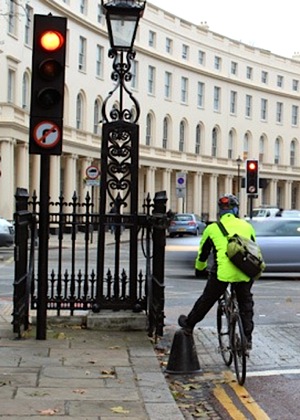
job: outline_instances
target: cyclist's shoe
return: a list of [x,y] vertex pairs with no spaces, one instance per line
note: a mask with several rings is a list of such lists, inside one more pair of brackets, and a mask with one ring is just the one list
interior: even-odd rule
[[191,335],[193,332],[193,327],[188,324],[187,320],[187,316],[185,315],[180,315],[178,319],[178,323],[181,328],[183,329],[186,334]]
[[245,353],[247,354],[245,355],[249,357],[250,355],[250,350],[252,350],[252,343],[251,339],[248,338],[247,340]]

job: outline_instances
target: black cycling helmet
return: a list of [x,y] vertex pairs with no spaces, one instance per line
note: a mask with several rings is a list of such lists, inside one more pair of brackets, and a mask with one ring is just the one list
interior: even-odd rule
[[239,204],[238,200],[236,196],[232,194],[225,194],[219,198],[218,203],[220,210],[231,210],[235,208],[239,209]]

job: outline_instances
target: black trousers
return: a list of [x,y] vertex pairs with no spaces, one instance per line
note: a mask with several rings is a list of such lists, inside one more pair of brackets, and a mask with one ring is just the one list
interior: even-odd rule
[[[187,320],[188,325],[193,327],[204,318],[209,311],[222,295],[225,291],[229,284],[229,283],[218,280],[214,274],[210,274],[202,295],[198,299],[195,303],[191,311],[188,315]],[[235,288],[245,335],[250,341],[254,326],[253,319],[253,313],[254,315],[253,306],[254,306],[253,297],[251,290],[253,283],[253,279],[248,282],[241,282],[235,283]]]

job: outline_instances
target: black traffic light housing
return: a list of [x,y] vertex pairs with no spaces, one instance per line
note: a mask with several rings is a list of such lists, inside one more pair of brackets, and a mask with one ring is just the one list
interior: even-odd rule
[[31,99],[30,118],[30,132],[29,153],[34,154],[46,154],[61,155],[62,149],[63,115],[64,93],[65,67],[66,43],[67,19],[62,17],[55,17],[50,14],[48,15],[34,15],[34,29],[33,42],[32,65]]
[[250,160],[246,160],[246,193],[249,194],[258,194],[259,183],[258,168],[258,160],[254,159]]

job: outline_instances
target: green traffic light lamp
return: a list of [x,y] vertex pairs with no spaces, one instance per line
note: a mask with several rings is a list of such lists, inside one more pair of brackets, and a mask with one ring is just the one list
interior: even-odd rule
[[145,7],[146,1],[134,0],[102,0],[101,4],[106,18],[110,43],[112,49],[119,51],[131,51],[133,47],[135,39],[139,21],[143,14]]

